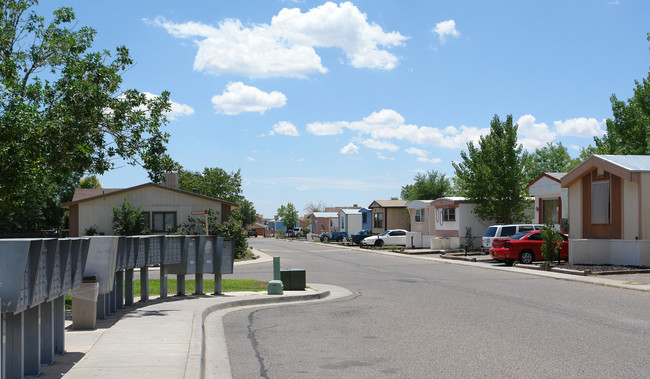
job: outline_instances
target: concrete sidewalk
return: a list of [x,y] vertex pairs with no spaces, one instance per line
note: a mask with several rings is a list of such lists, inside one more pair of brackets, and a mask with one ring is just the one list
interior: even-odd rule
[[66,354],[57,357],[55,364],[42,367],[43,372],[40,378],[113,378],[117,377],[134,378],[200,378],[204,372],[206,377],[230,378],[230,368],[226,343],[220,318],[227,312],[249,306],[258,306],[347,297],[352,293],[342,288],[328,285],[308,284],[309,288],[304,291],[284,291],[284,295],[269,295],[265,292],[239,292],[227,293],[221,296],[197,295],[157,299],[127,307],[112,314],[104,320],[97,320],[97,330],[79,331],[66,328],[65,338]]

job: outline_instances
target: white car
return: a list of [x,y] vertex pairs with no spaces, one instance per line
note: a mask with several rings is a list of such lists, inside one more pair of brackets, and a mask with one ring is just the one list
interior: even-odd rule
[[381,247],[385,245],[399,245],[406,246],[406,235],[407,231],[402,229],[396,229],[394,230],[388,230],[378,235],[364,238],[361,242],[361,246],[365,245]]

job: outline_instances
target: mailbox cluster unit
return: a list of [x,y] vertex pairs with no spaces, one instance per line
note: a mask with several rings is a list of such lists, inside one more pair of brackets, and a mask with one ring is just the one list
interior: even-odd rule
[[215,274],[215,294],[221,294],[221,274],[233,274],[234,262],[234,245],[231,240],[213,236],[194,236],[172,235],[163,236],[147,235],[145,236],[115,237],[91,237],[91,245],[85,275],[96,275],[99,282],[99,291],[97,303],[97,318],[103,319],[115,310],[134,303],[134,269],[139,269],[140,279],[140,301],[149,301],[149,267],[160,265],[160,298],[168,298],[167,281],[167,274],[177,274],[177,295],[185,295],[185,275],[194,274],[196,283],[196,294],[203,294],[203,274]]
[[1,330],[2,340],[0,358],[1,378],[21,378],[25,376],[38,376],[41,372],[40,365],[53,364],[55,355],[64,354],[65,320],[65,296],[81,286],[90,242],[88,238],[68,238],[64,239],[0,239],[0,266]]
[[0,378],[22,378],[26,376],[38,376],[41,372],[40,365],[53,364],[54,356],[65,353],[64,339],[65,333],[65,295],[71,294],[74,300],[75,291],[82,289],[84,277],[95,277],[98,283],[96,310],[96,318],[103,319],[117,309],[134,303],[134,269],[140,269],[140,301],[149,301],[149,266],[160,266],[160,297],[167,298],[167,273],[177,275],[178,295],[185,295],[185,275],[194,274],[196,281],[196,294],[203,294],[203,274],[215,274],[215,294],[221,294],[221,274],[233,274],[234,262],[234,245],[231,240],[213,236],[160,236],[146,235],[128,237],[106,236],[60,239],[0,239],[0,303],[2,315],[1,331],[2,339],[0,358]]

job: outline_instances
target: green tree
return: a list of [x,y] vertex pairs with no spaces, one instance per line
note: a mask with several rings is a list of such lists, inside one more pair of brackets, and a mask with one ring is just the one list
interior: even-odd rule
[[8,0],[2,2],[0,18],[0,142],[0,231],[27,231],[47,227],[47,210],[58,198],[57,190],[80,172],[101,174],[113,168],[115,160],[120,158],[130,165],[140,165],[147,170],[152,181],[160,182],[165,171],[167,134],[160,129],[167,123],[165,113],[171,109],[168,92],[151,100],[136,90],[121,90],[122,74],[133,62],[124,46],[117,47],[115,52],[91,50],[96,33],[94,29],[87,27],[76,28],[77,21],[71,8],[64,7],[54,11],[50,22],[29,9],[37,4],[37,0]]
[[298,211],[292,203],[288,203],[286,206],[282,205],[278,208],[277,213],[279,220],[283,222],[287,229],[287,230],[292,229],[295,227],[298,221]]
[[540,233],[541,237],[544,242],[542,245],[541,250],[543,256],[546,261],[552,261],[559,258],[560,251],[562,247],[563,239],[560,233],[555,228],[555,224],[550,218],[545,222],[544,227]]
[[142,235],[148,233],[141,209],[133,207],[126,197],[124,197],[120,207],[121,208],[113,207],[113,229],[115,234],[123,236],[138,235]]
[[[612,107],[613,119],[606,120],[606,134],[601,138],[595,137],[596,148],[601,152],[608,154],[639,155],[646,155],[650,154],[650,71],[647,77],[640,82],[635,79],[634,95],[630,98],[626,102],[618,99],[614,93],[610,98]],[[650,33],[648,33],[647,38],[650,42]]]
[[235,203],[238,203],[244,199],[241,188],[242,184],[241,168],[234,172],[229,173],[219,167],[211,168],[206,167],[202,173],[193,171],[179,170],[179,188],[186,191],[198,190],[199,194]]
[[[247,234],[245,229],[240,220],[234,217],[222,222],[219,219],[219,210],[208,209],[208,234],[232,239],[235,244],[235,258],[240,259],[246,257],[248,250]],[[187,223],[180,225],[176,234],[195,235],[205,235],[205,218],[188,216]]]
[[102,188],[98,178],[94,175],[90,175],[92,176],[87,176],[83,178],[79,181],[79,185],[78,188],[89,189],[93,189]]
[[525,211],[530,205],[526,197],[526,180],[523,170],[526,157],[522,146],[517,144],[517,125],[513,123],[512,115],[508,115],[503,123],[496,114],[491,122],[490,134],[486,136],[481,136],[477,147],[471,142],[467,143],[468,151],[461,151],[462,161],[453,163],[456,175],[455,182],[458,195],[467,197],[477,204],[474,212],[483,220],[499,223],[509,223],[525,221],[527,217]]
[[450,180],[445,177],[445,174],[442,174],[435,170],[431,170],[426,173],[427,174],[419,173],[414,177],[414,183],[402,187],[401,194],[401,198],[408,201],[419,200],[433,200],[450,195],[452,190],[452,185]]
[[240,221],[242,225],[245,229],[250,225],[257,221],[257,214],[253,203],[245,199],[243,199],[238,203],[239,207],[232,212],[231,217],[236,219]]
[[579,159],[574,159],[569,155],[568,150],[560,141],[557,145],[549,141],[546,146],[537,149],[532,153],[527,155],[527,159],[525,163],[526,182],[529,183],[540,175],[545,172],[568,172],[577,166],[582,161]]

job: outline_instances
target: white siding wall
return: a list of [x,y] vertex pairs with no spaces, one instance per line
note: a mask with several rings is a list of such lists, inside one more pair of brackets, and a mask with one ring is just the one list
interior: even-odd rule
[[348,215],[348,234],[349,236],[361,230],[362,230],[362,214],[360,213],[356,214]]
[[129,192],[106,197],[93,201],[89,201],[79,205],[79,232],[81,236],[87,228],[96,225],[99,231],[107,235],[113,235],[112,219],[113,215],[112,208],[114,206],[119,208],[125,195],[134,208],[140,208],[144,212],[177,212],[177,224],[185,223],[193,210],[213,209],[220,212],[220,203],[154,187],[145,187]]
[[491,221],[481,221],[473,212],[476,206],[475,204],[461,203],[458,211],[461,215],[461,219],[459,219],[459,236],[464,245],[467,226],[471,228],[471,232],[474,242],[474,247],[478,249],[481,245],[481,238],[489,226],[495,224]]

